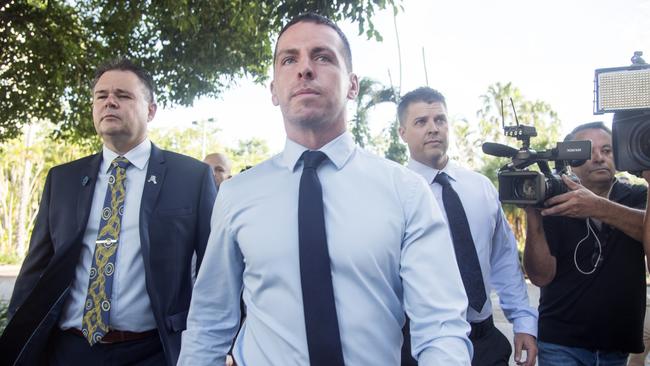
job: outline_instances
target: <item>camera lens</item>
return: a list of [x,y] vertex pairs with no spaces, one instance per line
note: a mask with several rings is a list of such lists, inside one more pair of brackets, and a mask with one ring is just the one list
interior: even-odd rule
[[646,166],[650,166],[650,123],[639,123],[634,129],[631,134],[632,140],[629,147],[632,155],[640,164]]
[[532,200],[536,200],[536,178],[525,177],[527,178],[518,178],[513,180],[513,190],[515,197],[519,199]]

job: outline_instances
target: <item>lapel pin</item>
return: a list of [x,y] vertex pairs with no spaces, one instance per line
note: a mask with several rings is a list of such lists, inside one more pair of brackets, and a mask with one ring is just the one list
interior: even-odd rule
[[147,182],[150,183],[157,184],[156,177],[155,175],[151,175],[148,180]]
[[90,179],[88,176],[84,176],[81,181],[82,186],[86,186],[88,183]]

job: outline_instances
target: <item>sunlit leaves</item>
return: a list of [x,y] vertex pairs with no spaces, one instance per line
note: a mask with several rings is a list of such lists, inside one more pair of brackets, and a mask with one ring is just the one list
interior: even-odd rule
[[378,38],[371,19],[377,10],[394,4],[392,0],[295,1],[191,0],[128,1],[124,0],[101,0],[55,1],[15,0],[0,8],[0,141],[19,134],[21,126],[37,120],[47,120],[58,124],[57,136],[68,139],[83,140],[93,135],[89,98],[89,86],[95,66],[108,59],[124,56],[134,59],[153,73],[157,84],[157,98],[160,105],[191,105],[196,98],[202,96],[217,97],[239,77],[248,76],[259,82],[264,82],[271,62],[273,37],[287,20],[305,11],[316,11],[337,21],[346,19],[358,22],[361,33]]

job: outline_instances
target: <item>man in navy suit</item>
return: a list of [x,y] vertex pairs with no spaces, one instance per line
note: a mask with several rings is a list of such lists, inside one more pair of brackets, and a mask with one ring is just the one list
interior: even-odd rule
[[103,141],[103,150],[99,153],[53,168],[48,174],[28,253],[17,279],[9,308],[10,321],[0,340],[0,364],[33,365],[176,365],[192,290],[192,257],[196,254],[196,268],[200,267],[210,230],[210,219],[216,194],[216,187],[209,167],[192,158],[156,148],[147,137],[147,125],[154,117],[156,110],[153,93],[153,80],[147,72],[128,60],[122,59],[102,66],[97,70],[93,86],[93,117],[95,129]]

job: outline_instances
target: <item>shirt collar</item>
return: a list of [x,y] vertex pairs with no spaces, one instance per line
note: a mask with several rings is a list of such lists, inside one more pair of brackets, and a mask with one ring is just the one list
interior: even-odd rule
[[[140,170],[144,169],[149,159],[151,151],[151,143],[149,139],[145,137],[144,141],[123,155],[131,164],[131,165]],[[119,155],[104,145],[102,151],[103,161],[100,169],[104,172],[108,171],[110,167],[110,163]]]
[[451,180],[456,181],[457,179],[459,167],[450,159],[448,159],[446,166],[441,170],[436,169],[428,166],[420,162],[410,158],[408,164],[408,168],[414,171],[424,177],[429,184],[432,184],[434,180],[437,175],[441,171],[445,173],[449,176]]
[[[319,150],[326,154],[328,158],[339,171],[342,167],[343,168],[352,155],[356,148],[352,135],[346,131],[319,149]],[[303,152],[309,149],[287,138],[285,143],[285,147],[282,153],[280,161],[283,166],[292,171],[294,171],[298,165]]]

